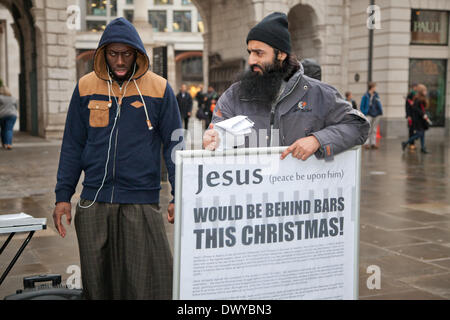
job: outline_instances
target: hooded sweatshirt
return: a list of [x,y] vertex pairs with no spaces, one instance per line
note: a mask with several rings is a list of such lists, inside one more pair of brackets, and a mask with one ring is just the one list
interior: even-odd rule
[[[165,79],[149,71],[149,60],[142,42],[134,26],[123,18],[117,18],[107,26],[102,36],[94,57],[94,71],[81,78],[74,91],[68,110],[57,177],[56,194],[56,202],[69,202],[75,191],[81,172],[85,171],[81,198],[100,202],[119,203],[158,203],[161,177],[161,146],[174,196],[175,166],[171,157],[172,151],[179,142],[171,140],[172,131],[181,128],[181,121],[176,98],[170,86]],[[122,43],[137,49],[136,68],[134,75],[120,85],[109,77],[105,54],[105,46],[112,43]]]

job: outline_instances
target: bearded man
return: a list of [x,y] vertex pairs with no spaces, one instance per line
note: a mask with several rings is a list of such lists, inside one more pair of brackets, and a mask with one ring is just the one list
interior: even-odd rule
[[289,146],[281,155],[282,160],[289,154],[304,161],[314,153],[318,159],[332,160],[334,155],[366,141],[370,125],[364,115],[350,105],[334,87],[304,75],[303,66],[291,52],[291,38],[289,33],[287,15],[276,12],[269,15],[249,31],[247,39],[248,63],[249,69],[240,76],[239,80],[227,89],[219,99],[213,115],[211,129],[207,130],[203,137],[203,148],[214,151],[219,145],[219,133],[213,129],[213,124],[239,115],[244,115],[254,122],[254,128],[258,131],[256,145],[252,145],[248,138],[245,146],[253,147],[280,146]]

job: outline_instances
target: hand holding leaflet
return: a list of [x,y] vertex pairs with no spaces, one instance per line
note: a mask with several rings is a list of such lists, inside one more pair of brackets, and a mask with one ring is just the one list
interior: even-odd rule
[[243,145],[245,141],[245,135],[251,133],[251,129],[255,124],[246,116],[241,115],[216,123],[214,128],[218,131],[219,135],[219,147],[215,150],[220,151],[234,148],[234,147]]

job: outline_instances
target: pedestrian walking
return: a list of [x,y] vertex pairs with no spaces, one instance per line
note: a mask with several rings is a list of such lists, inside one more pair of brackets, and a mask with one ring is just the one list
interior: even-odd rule
[[[65,238],[66,230],[61,219],[65,215],[67,224],[71,223],[71,200],[82,171],[84,175],[83,190],[76,208],[75,225],[79,246],[83,291],[87,299],[172,299],[172,257],[162,217],[159,210],[159,200],[161,173],[161,146],[173,195],[175,188],[175,166],[171,158],[172,152],[178,141],[171,141],[172,131],[181,128],[181,119],[175,95],[165,79],[148,70],[150,63],[143,44],[134,26],[122,17],[110,22],[103,33],[94,56],[94,71],[81,78],[76,86],[69,106],[61,150],[55,191],[56,195],[56,205],[53,215],[55,226],[61,236]],[[172,200],[168,207],[167,219],[173,223],[174,205]]]
[[[417,91],[417,83],[413,83],[412,88],[412,89],[408,94],[406,98],[405,105],[405,116],[407,120],[408,136],[408,138],[411,138],[414,134],[414,129],[412,123],[411,110],[415,100]],[[413,150],[417,149],[416,148],[414,144],[414,142],[412,142],[408,147]]]
[[184,84],[182,84],[180,90],[180,91],[177,96],[177,100],[181,116],[183,120],[184,124],[184,129],[187,130],[188,128],[188,123],[191,116],[192,111],[193,103],[191,95],[187,92],[187,86]]
[[360,109],[363,114],[366,115],[370,123],[369,135],[364,145],[364,148],[369,149],[378,149],[376,142],[376,137],[380,119],[383,113],[382,105],[378,94],[376,91],[376,83],[371,81],[368,85],[368,90],[362,98],[360,105]]
[[17,98],[13,97],[8,87],[7,87],[2,84],[0,87],[0,129],[1,135],[2,147],[7,150],[12,150],[13,133],[13,129],[18,116],[17,107]]
[[347,101],[352,104],[353,109],[354,109],[358,110],[357,105],[354,99],[353,100],[352,92],[348,91],[344,93],[346,94],[345,95],[346,101]]
[[212,107],[213,105],[215,109],[216,101],[218,100],[219,96],[215,90],[213,86],[209,85],[205,98],[205,112],[207,117],[205,123],[205,130],[209,128],[209,125],[211,122],[214,110]]
[[426,86],[422,84],[417,84],[417,94],[409,113],[412,119],[412,125],[414,133],[408,140],[401,143],[402,149],[403,151],[410,144],[414,143],[415,139],[420,139],[421,147],[421,152],[425,154],[429,153],[425,146],[425,131],[433,124],[426,113],[428,107],[427,90]]

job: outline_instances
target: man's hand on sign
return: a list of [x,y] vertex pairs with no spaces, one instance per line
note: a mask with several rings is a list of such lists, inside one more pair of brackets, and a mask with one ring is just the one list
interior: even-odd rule
[[169,203],[168,208],[168,212],[167,219],[168,217],[168,222],[172,224],[174,223],[174,203]]
[[281,161],[291,152],[292,156],[300,160],[306,160],[320,148],[320,144],[315,136],[310,136],[302,138],[297,140],[284,151],[281,156]]
[[209,129],[205,131],[203,138],[203,147],[204,149],[212,151],[216,149],[219,145],[219,134],[217,131],[213,129],[213,124],[210,124]]

